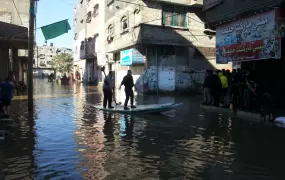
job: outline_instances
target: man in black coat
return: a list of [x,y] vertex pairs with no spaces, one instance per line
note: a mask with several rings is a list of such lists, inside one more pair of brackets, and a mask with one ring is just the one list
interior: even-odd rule
[[134,93],[132,88],[134,87],[134,82],[132,74],[132,71],[130,70],[128,70],[128,72],[126,76],[124,76],[124,77],[119,88],[120,90],[122,85],[126,86],[125,87],[125,91],[126,97],[124,105],[124,109],[126,110],[130,109],[127,107],[129,99],[131,99],[131,109],[136,108],[136,106],[134,106]]
[[212,93],[211,95],[212,87],[212,71],[208,70],[207,69],[206,74],[203,85],[204,93],[204,100],[203,104],[206,105],[211,105],[212,103]]
[[219,106],[221,93],[222,89],[222,85],[220,80],[217,74],[221,71],[217,70],[216,73],[215,72],[212,76],[212,91],[211,91],[213,98],[214,102],[213,105],[215,106]]

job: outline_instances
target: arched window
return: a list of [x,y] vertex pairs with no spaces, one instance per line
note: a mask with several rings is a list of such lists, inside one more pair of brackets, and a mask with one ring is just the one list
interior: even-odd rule
[[124,32],[128,30],[129,26],[128,22],[128,18],[125,16],[123,16],[121,20],[121,32]]
[[109,36],[113,36],[114,34],[114,28],[112,24],[111,23],[108,27],[108,34]]

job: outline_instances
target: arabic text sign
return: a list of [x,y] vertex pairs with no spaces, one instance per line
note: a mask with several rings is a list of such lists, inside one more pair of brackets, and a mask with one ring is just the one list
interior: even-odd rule
[[145,60],[144,56],[136,49],[134,48],[130,49],[121,51],[121,66],[130,66],[134,64],[144,64]]
[[252,42],[248,42],[226,46],[220,47],[216,50],[221,53],[219,54],[223,54],[223,57],[227,59],[228,62],[234,61],[251,60],[261,59],[260,56],[264,59],[275,58],[277,58],[281,56],[281,50],[280,52],[281,46],[281,39],[279,38],[272,38],[274,39],[259,40]]
[[272,10],[266,12],[235,21],[218,27],[216,33],[217,34],[216,41],[216,49],[217,63],[226,63],[231,61],[250,60],[256,59],[281,58],[281,43],[278,32],[275,30],[276,20],[276,10]]
[[123,66],[128,66],[132,65],[132,49],[127,49],[129,50],[125,50],[121,51],[121,60],[120,65]]

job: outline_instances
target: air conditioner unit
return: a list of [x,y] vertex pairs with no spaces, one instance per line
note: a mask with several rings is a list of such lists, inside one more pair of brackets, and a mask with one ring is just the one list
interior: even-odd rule
[[108,43],[112,42],[113,40],[113,35],[108,35],[107,38]]

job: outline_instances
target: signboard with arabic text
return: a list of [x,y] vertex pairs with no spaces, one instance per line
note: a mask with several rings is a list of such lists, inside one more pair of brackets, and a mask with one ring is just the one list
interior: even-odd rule
[[130,66],[136,64],[144,64],[145,60],[144,56],[136,49],[134,48],[130,49],[129,49],[121,51],[121,58],[120,65],[123,66]]
[[218,64],[225,64],[229,62],[253,60],[270,59],[272,58],[277,59],[281,58],[281,38],[280,34],[278,30],[278,24],[276,23],[276,19],[278,12],[278,8],[273,10],[269,11],[258,14],[222,25],[217,27],[216,34],[216,56]]

